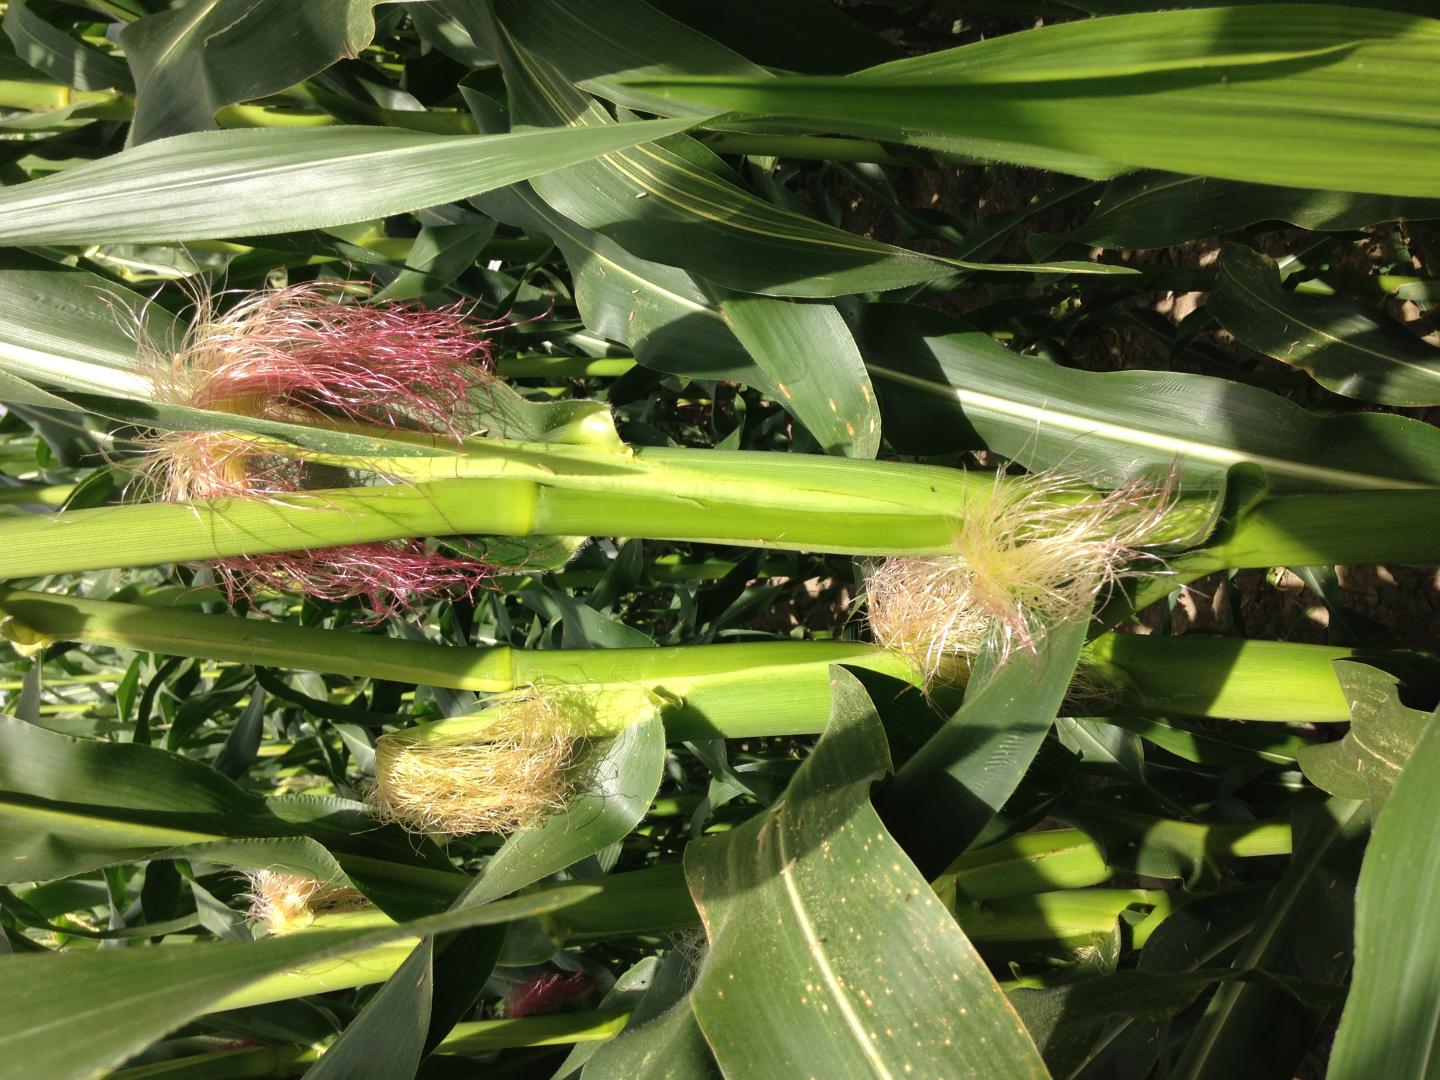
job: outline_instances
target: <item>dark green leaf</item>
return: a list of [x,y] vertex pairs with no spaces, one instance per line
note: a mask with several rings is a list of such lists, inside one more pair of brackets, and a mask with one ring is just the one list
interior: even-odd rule
[[62,85],[83,91],[100,91],[110,89],[125,91],[134,89],[131,74],[125,63],[83,43],[45,20],[30,8],[28,0],[11,0],[5,13],[3,27],[21,60]]
[[1227,243],[1223,248],[1222,270],[1206,307],[1241,344],[1306,371],[1326,388],[1348,397],[1387,405],[1416,406],[1440,404],[1440,350],[1427,344],[1384,316],[1374,314],[1361,303],[1341,298],[1296,296],[1283,288],[1275,262],[1239,243]]
[[1269,221],[1282,221],[1310,230],[1348,231],[1395,219],[1425,220],[1440,216],[1440,202],[1301,188],[1250,184],[1207,177],[1148,172],[1119,177],[1110,183],[1092,215],[1068,235],[1071,239],[1108,248],[1152,249],[1163,248]]
[[286,0],[197,0],[179,8],[150,15],[126,26],[119,35],[139,87],[130,139],[132,144],[215,127],[214,115],[223,106],[276,93],[302,81],[341,58],[355,56],[369,44],[374,33],[373,7],[380,0],[312,0],[299,6]]
[[[1294,852],[1289,868],[1269,893],[1265,907],[1230,966],[1237,971],[1263,970],[1328,983],[1341,982],[1348,967],[1352,926],[1353,886],[1367,837],[1369,818],[1362,803],[1332,799],[1296,807]],[[1228,982],[1219,988],[1190,1034],[1181,1058],[1170,1075],[1178,1080],[1224,1079],[1252,1069],[1267,1075],[1294,1075],[1301,1059],[1314,1044],[1321,1015],[1304,1007],[1289,992],[1261,982]]]

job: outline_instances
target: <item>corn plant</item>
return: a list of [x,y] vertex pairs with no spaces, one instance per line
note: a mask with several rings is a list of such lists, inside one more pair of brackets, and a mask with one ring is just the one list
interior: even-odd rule
[[7,0],[0,51],[0,909],[0,1077],[625,1076],[1423,1077],[1435,1075],[1439,862],[1428,837],[1440,772],[1440,593],[1440,370],[1433,317],[1440,294],[1440,20],[1417,3],[1156,5],[1088,2],[380,0]]

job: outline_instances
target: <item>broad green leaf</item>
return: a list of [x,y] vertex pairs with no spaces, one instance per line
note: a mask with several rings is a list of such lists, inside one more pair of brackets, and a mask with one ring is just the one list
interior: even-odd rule
[[[730,289],[771,295],[821,297],[894,288],[942,277],[960,265],[1002,270],[1114,272],[1091,262],[1030,265],[971,264],[933,258],[853,234],[768,203],[742,189],[730,169],[696,141],[683,137],[609,154],[533,184],[537,193],[565,217],[608,236],[637,257],[685,269]],[[507,19],[514,6],[500,5],[503,17],[495,27],[477,0],[456,7],[478,36],[493,38],[499,51],[516,124],[584,129],[614,126],[606,111],[574,86],[572,76],[555,65],[543,40],[527,40]]]
[[1039,1054],[983,962],[898,845],[886,833],[869,802],[868,788],[889,766],[883,730],[866,693],[854,677],[836,667],[831,725],[774,807],[732,831],[693,841],[686,850],[686,872],[709,938],[709,952],[693,992],[693,1011],[724,1073],[749,1077],[850,1076],[1046,1077]]
[[806,122],[810,127],[918,144],[1049,169],[1099,177],[1138,167],[1290,186],[1425,197],[1440,196],[1440,84],[1429,77],[1440,58],[1440,21],[1380,11],[1317,5],[1298,11],[1284,6],[1254,6],[1139,14],[1053,25],[895,62],[845,78],[805,77],[754,80],[696,77],[630,80],[635,88],[693,106]]
[[1143,468],[1161,473],[1176,469],[1187,483],[1218,484],[1233,464],[1249,462],[1262,467],[1274,491],[1425,487],[1440,484],[1440,431],[1416,420],[1373,412],[1320,417],[1273,393],[1230,380],[1170,371],[1086,372],[1010,352],[987,335],[937,313],[913,306],[867,305],[859,339],[881,402],[887,436],[903,453],[937,453],[982,446],[1034,468],[1057,467],[1096,482],[1111,482]]
[[633,722],[615,737],[597,742],[576,766],[581,787],[569,800],[566,808],[509,837],[457,904],[464,906],[486,904],[567,867],[625,838],[646,813],[662,778],[665,750],[664,730],[657,715]]
[[[1354,886],[1371,819],[1363,803],[1334,799],[1298,805],[1294,812],[1294,852],[1285,874],[1270,890],[1263,910],[1229,966],[1239,972],[1256,970],[1332,984],[1341,983],[1350,963]],[[1179,1061],[1169,1075],[1176,1080],[1224,1079],[1255,1069],[1265,1075],[1294,1075],[1302,1056],[1313,1047],[1322,1014],[1304,1007],[1291,994],[1272,985],[1238,981],[1221,984],[1190,1034]]]
[[[1033,652],[1019,652],[997,670],[973,676],[962,706],[905,764],[884,791],[880,807],[891,830],[924,873],[937,874],[977,838],[1017,788],[1049,732],[1071,682],[1090,621],[1088,609],[1061,625],[1049,628]],[[938,820],[946,823],[942,830],[934,826]]]
[[1269,221],[1282,221],[1310,230],[1346,231],[1394,220],[1425,220],[1440,216],[1440,202],[1291,187],[1251,184],[1200,176],[1144,172],[1115,178],[1108,186],[1091,216],[1068,235],[1071,239],[1108,248],[1152,249],[1163,248]]
[[659,120],[610,125],[586,130],[531,131],[489,136],[448,136],[385,128],[266,129],[200,132],[154,141],[40,180],[0,189],[0,245],[50,245],[172,241],[291,232],[367,220],[456,200],[682,130],[694,120]]
[[[635,258],[614,242],[563,217],[536,196],[525,184],[476,199],[477,205],[503,220],[554,240],[571,270],[577,306],[590,330],[630,346],[641,365],[697,379],[739,381],[759,389],[788,409],[827,448],[851,448],[855,456],[873,457],[878,444],[879,419],[874,397],[850,332],[832,306],[815,304],[803,305],[733,293],[701,282],[679,268]],[[736,338],[741,326],[750,351]]]
[[1381,1076],[1398,1080],[1428,1080],[1440,1073],[1440,966],[1434,961],[1440,953],[1440,923],[1434,916],[1434,899],[1440,889],[1440,847],[1434,843],[1433,823],[1440,818],[1440,722],[1432,715],[1396,782],[1389,803],[1379,817],[1361,870],[1356,898],[1355,955],[1353,981],[1332,1050],[1327,1076],[1332,1080],[1365,1080]]
[[722,300],[722,313],[732,330],[776,389],[780,401],[799,419],[827,452],[862,458],[874,458],[880,445],[880,413],[861,354],[844,319],[833,305],[782,300],[768,297],[730,294]]
[[378,301],[410,299],[444,288],[472,266],[495,231],[495,221],[473,223],[425,226],[419,233],[401,271],[373,298]]
[[393,942],[480,925],[496,925],[556,910],[593,894],[597,890],[574,885],[480,907],[472,907],[405,923],[359,929],[317,930],[243,943],[198,944],[185,947],[139,947],[0,957],[0,973],[11,996],[0,1023],[0,1077],[87,1077],[114,1065],[238,991],[299,966],[351,955]]
[[1440,349],[1428,345],[1386,317],[1357,302],[1340,298],[1297,296],[1283,288],[1275,262],[1242,244],[1224,244],[1221,273],[1205,307],[1242,345],[1302,369],[1327,388],[1344,396],[1385,405],[1420,406],[1440,403]]
[[83,91],[119,90],[126,91],[134,89],[131,74],[125,63],[83,43],[45,20],[30,7],[29,0],[10,0],[4,16],[3,27],[20,59],[64,86]]
[[215,128],[214,114],[223,106],[276,93],[302,81],[345,57],[354,57],[371,41],[375,29],[372,8],[381,0],[312,0],[298,5],[287,0],[195,0],[181,7],[153,14],[127,25],[119,34],[138,86],[130,142],[135,145],[168,136]]
[[1385,671],[1363,663],[1339,661],[1334,664],[1352,713],[1352,724],[1341,740],[1305,746],[1297,755],[1301,769],[1312,783],[1337,797],[1371,800],[1373,813],[1378,814],[1390,796],[1424,730],[1431,724],[1431,716],[1402,704],[1399,694],[1400,680]]

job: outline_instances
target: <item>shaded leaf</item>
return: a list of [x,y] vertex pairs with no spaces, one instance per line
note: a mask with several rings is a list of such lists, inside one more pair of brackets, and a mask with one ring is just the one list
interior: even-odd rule
[[1418,406],[1440,403],[1440,349],[1428,345],[1387,318],[1375,315],[1361,303],[1341,298],[1296,296],[1283,288],[1275,262],[1239,243],[1227,243],[1223,248],[1222,271],[1207,302],[1207,309],[1241,344],[1302,369],[1327,388],[1348,397],[1387,405]]
[[1440,202],[1302,188],[1263,185],[1181,174],[1140,172],[1111,180],[1092,215],[1068,235],[1070,239],[1109,248],[1152,249],[1167,247],[1269,221],[1282,221],[1310,230],[1348,231],[1395,219],[1425,220],[1440,216]]
[[1383,808],[1423,732],[1431,723],[1430,715],[1404,706],[1399,697],[1400,680],[1387,672],[1360,662],[1338,661],[1334,664],[1352,712],[1351,726],[1339,741],[1308,745],[1298,751],[1297,758],[1306,777],[1318,787],[1341,798],[1369,799],[1376,814]]

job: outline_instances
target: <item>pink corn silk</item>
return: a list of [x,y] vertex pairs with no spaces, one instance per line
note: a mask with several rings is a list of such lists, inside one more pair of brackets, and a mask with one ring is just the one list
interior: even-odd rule
[[551,1010],[586,993],[595,987],[594,979],[582,972],[564,974],[557,972],[546,972],[530,978],[511,991],[505,1000],[505,1017],[514,1018]]
[[[492,376],[491,344],[479,333],[498,324],[472,324],[458,305],[432,311],[410,305],[354,306],[335,303],[310,286],[297,286],[253,301],[242,319],[212,324],[197,346],[211,370],[187,402],[201,408],[236,408],[277,419],[329,418],[463,439],[474,426],[469,394]],[[469,597],[494,574],[485,564],[440,554],[413,538],[219,560],[218,571],[230,600],[264,590],[297,591],[318,600],[365,599],[376,621],[412,610],[416,599],[441,595]],[[278,494],[300,490],[304,471],[296,463],[262,458],[248,462],[245,494]],[[243,494],[212,481],[212,495]],[[205,476],[196,475],[197,488],[207,487]]]
[[362,597],[371,611],[371,621],[378,621],[413,610],[415,599],[440,596],[473,598],[474,592],[493,577],[493,570],[485,564],[444,555],[429,548],[418,540],[377,542],[218,560],[217,569],[231,603],[243,595],[252,597],[261,591],[298,592],[317,600],[336,602]]
[[477,332],[491,324],[472,324],[457,306],[430,311],[408,305],[354,306],[336,303],[305,291],[287,290],[256,303],[246,318],[231,326],[216,324],[203,340],[203,352],[219,360],[190,403],[201,408],[248,401],[257,403],[259,415],[306,413],[393,428],[444,434],[459,440],[468,434],[473,411],[469,405],[469,392],[489,379],[492,363],[490,343]]

